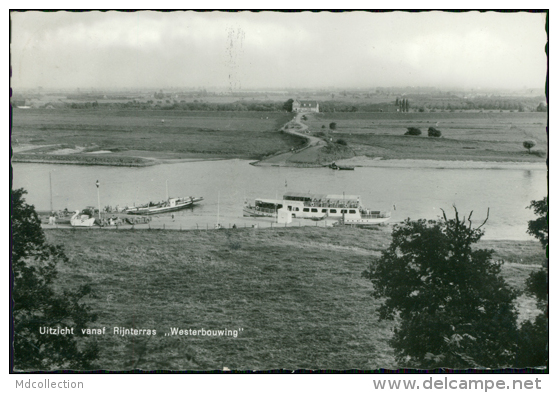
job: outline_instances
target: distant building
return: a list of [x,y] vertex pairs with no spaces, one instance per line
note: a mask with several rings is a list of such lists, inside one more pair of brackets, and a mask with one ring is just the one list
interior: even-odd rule
[[319,112],[319,105],[317,101],[312,101],[294,100],[292,104],[292,112]]

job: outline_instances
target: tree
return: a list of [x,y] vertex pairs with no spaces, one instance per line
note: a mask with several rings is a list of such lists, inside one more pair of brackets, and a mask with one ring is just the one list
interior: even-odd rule
[[394,227],[390,246],[376,262],[372,262],[363,275],[374,283],[373,296],[386,299],[378,311],[380,319],[393,319],[397,315],[399,321],[391,341],[397,359],[402,366],[423,368],[442,367],[460,368],[473,367],[500,367],[511,365],[515,348],[517,313],[512,302],[517,294],[508,286],[500,275],[501,262],[491,261],[493,250],[473,249],[472,245],[478,242],[484,234],[481,228],[486,221],[476,229],[471,227],[471,213],[466,224],[455,208],[455,218],[447,219],[445,212],[441,221],[409,220]]
[[[527,293],[533,296],[537,299],[537,307],[543,312],[536,316],[533,322],[528,320],[522,323],[520,330],[518,346],[519,347],[515,363],[515,367],[534,367],[548,365],[548,265],[544,265],[538,270],[531,273],[527,279],[525,285]],[[539,217],[528,222],[528,228],[527,232],[539,240],[546,252],[548,245],[548,198],[546,197],[538,201],[533,200],[528,207],[534,210]]]
[[332,122],[329,124],[329,128],[332,130],[336,130],[337,126],[338,125],[334,122]]
[[[26,192],[22,189],[11,190],[11,231],[12,247],[11,251],[13,282],[12,298],[13,358],[14,369],[27,371],[34,370],[77,369],[83,370],[93,368],[92,363],[98,356],[98,348],[94,345],[84,345],[77,342],[82,328],[86,328],[87,323],[93,321],[97,318],[81,300],[91,292],[91,288],[86,285],[73,290],[58,291],[55,287],[57,276],[57,263],[69,261],[61,247],[48,244],[40,225],[40,220],[32,205],[28,205],[23,197]],[[74,334],[45,334],[44,329],[72,329]]]
[[523,142],[523,144],[524,148],[528,149],[530,155],[531,148],[533,148],[536,144],[536,142],[532,140],[527,140]]
[[548,213],[548,197],[544,197],[543,199],[538,201],[532,200],[530,205],[526,208],[533,209],[538,218],[534,220],[528,221],[528,228],[527,233],[535,237],[541,244],[545,250],[548,246],[548,230],[549,226]]
[[540,102],[536,109],[537,112],[547,112],[548,110],[548,106],[541,102],[541,104]]
[[292,108],[294,100],[292,99],[288,99],[283,105],[282,107],[285,111],[290,112],[292,112]]
[[418,136],[422,134],[422,131],[418,128],[414,127],[410,127],[406,129],[409,130],[403,135],[407,135]]
[[428,130],[428,136],[431,137],[441,137],[441,131],[433,127],[429,127]]

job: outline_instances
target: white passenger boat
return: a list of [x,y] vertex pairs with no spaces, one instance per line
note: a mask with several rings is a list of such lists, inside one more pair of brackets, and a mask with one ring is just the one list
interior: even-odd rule
[[278,209],[285,208],[291,213],[293,218],[306,218],[315,220],[330,219],[339,219],[342,223],[350,225],[371,225],[384,223],[390,219],[391,213],[387,211],[372,210],[361,205],[360,196],[354,195],[333,195],[321,194],[299,193],[290,192],[284,195],[282,200],[274,199],[256,199],[253,205],[246,203],[243,210],[244,216],[261,217],[276,217]]

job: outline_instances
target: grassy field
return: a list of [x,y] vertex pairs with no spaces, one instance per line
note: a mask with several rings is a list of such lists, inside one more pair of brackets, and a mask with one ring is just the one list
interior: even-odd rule
[[[330,122],[338,124],[336,130],[328,134],[333,140],[344,139],[355,154],[388,159],[472,160],[479,161],[511,161],[544,162],[547,154],[546,113],[474,112],[412,113],[360,113],[322,113],[310,116],[306,123],[312,133],[327,132]],[[409,126],[421,128],[422,136],[403,136]],[[442,132],[442,138],[431,138],[427,136],[429,127],[434,127]],[[537,144],[530,154],[523,146],[523,140],[534,140]]]
[[[103,157],[123,157],[127,156],[177,159],[184,158],[237,158],[258,159],[276,152],[290,149],[304,144],[304,140],[298,137],[278,132],[279,128],[292,118],[292,114],[272,112],[206,112],[131,110],[113,110],[13,109],[12,143],[14,146],[32,144],[39,146],[52,145],[51,149],[58,149],[60,145],[69,147],[84,146],[90,150],[105,150],[113,152]],[[18,156],[28,155],[34,151],[18,152]],[[87,156],[83,152],[72,156]]]
[[[59,284],[61,288],[87,283],[93,284],[96,295],[88,302],[99,315],[95,327],[107,327],[107,334],[83,339],[98,341],[102,350],[98,367],[113,370],[138,369],[207,370],[224,368],[247,370],[278,369],[364,369],[395,368],[393,353],[387,343],[393,326],[391,322],[380,322],[375,314],[380,300],[371,297],[372,284],[360,276],[372,257],[377,257],[390,241],[389,229],[319,228],[304,228],[284,229],[249,229],[206,231],[110,231],[50,230],[45,232],[50,242],[64,245],[71,262],[60,266]],[[520,290],[528,274],[539,266],[543,257],[541,248],[537,242],[490,242],[482,242],[481,247],[497,249],[496,258],[507,260],[503,270],[504,278]],[[237,337],[164,336],[173,327],[184,329],[227,329],[239,331]],[[157,336],[120,336],[111,334],[114,327],[156,329]],[[518,305],[523,308],[533,308],[535,304],[527,299]]]
[[[201,112],[150,110],[125,110],[13,109],[12,143],[15,149],[22,145],[48,146],[41,149],[16,152],[14,160],[30,160],[34,153],[43,155],[61,147],[86,147],[85,151],[78,154],[70,154],[72,158],[87,164],[95,161],[102,164],[113,161],[120,166],[130,157],[157,160],[193,158],[227,158],[261,159],[272,154],[304,146],[303,138],[277,131],[293,116],[288,113],[266,112]],[[351,152],[348,156],[362,155],[374,158],[452,160],[544,162],[547,154],[546,113],[490,112],[385,113],[323,113],[308,116],[306,123],[313,134],[324,133],[334,141],[342,139],[346,141]],[[418,127],[424,133],[420,136],[404,136],[407,127]],[[428,127],[435,127],[443,133],[441,138],[427,138]],[[537,144],[530,154],[523,146],[523,140],[534,140]],[[104,150],[112,152],[93,158],[84,158],[94,150]],[[327,132],[330,122],[337,122],[337,130]],[[39,160],[55,159],[47,155]]]

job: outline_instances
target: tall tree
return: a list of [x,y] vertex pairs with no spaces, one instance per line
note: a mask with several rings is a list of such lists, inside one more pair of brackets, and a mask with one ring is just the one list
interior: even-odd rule
[[538,240],[545,249],[545,251],[548,246],[548,234],[549,222],[548,211],[549,213],[548,204],[548,197],[544,197],[543,199],[538,201],[534,200],[530,202],[532,203],[527,207],[533,210],[538,217],[537,219],[528,222],[528,228],[527,232]]
[[57,264],[67,262],[67,258],[60,246],[48,244],[40,225],[40,220],[33,206],[26,203],[23,196],[26,192],[22,189],[11,190],[11,237],[12,241],[11,258],[11,266],[13,277],[12,297],[13,367],[17,370],[91,369],[98,353],[98,348],[94,345],[82,345],[78,342],[82,327],[86,329],[87,323],[94,321],[97,317],[80,301],[91,292],[90,286],[82,286],[74,290],[58,291],[55,286],[57,277]]
[[407,219],[404,223],[394,227],[390,247],[362,274],[374,283],[374,296],[386,299],[378,311],[381,319],[393,319],[398,314],[398,321],[391,344],[401,365],[421,368],[444,367],[460,368],[467,367],[503,367],[512,364],[517,332],[516,323],[517,317],[513,302],[516,295],[500,275],[501,264],[491,260],[492,250],[482,249],[473,249],[472,245],[480,240],[483,235],[482,227],[471,228],[471,213],[466,224],[465,217],[461,220],[456,209],[454,219],[447,219],[445,212],[443,220],[433,221]]
[[[531,273],[525,283],[526,292],[537,299],[537,306],[542,312],[535,317],[534,321],[528,320],[522,323],[519,336],[519,348],[515,363],[515,367],[536,367],[548,365],[548,291],[549,287],[548,276],[548,258],[546,264],[538,270]],[[548,245],[548,198],[546,197],[539,201],[533,200],[528,207],[533,209],[538,218],[528,222],[528,228],[527,232],[537,238],[547,253]]]

